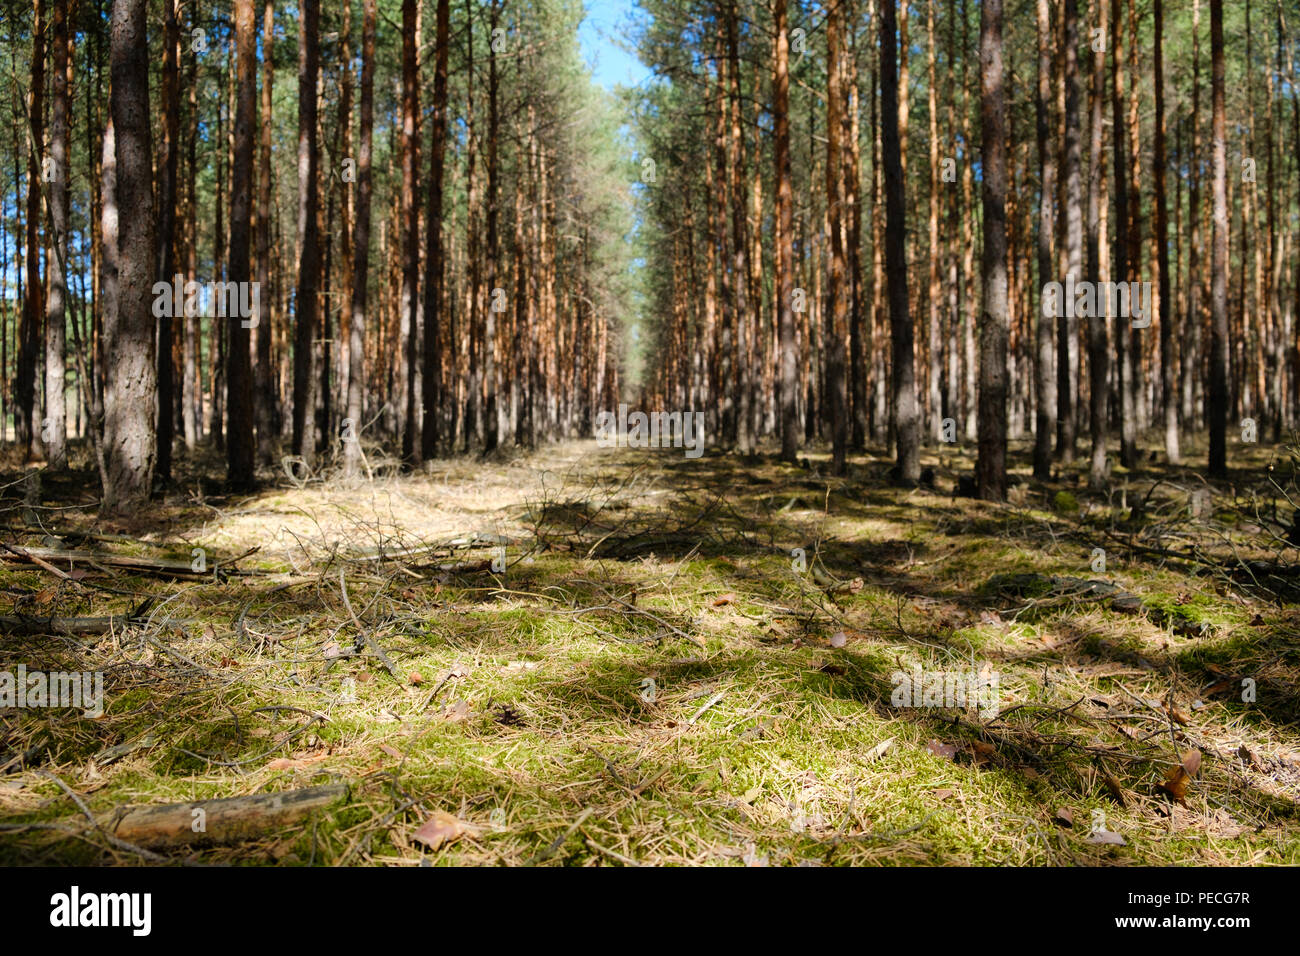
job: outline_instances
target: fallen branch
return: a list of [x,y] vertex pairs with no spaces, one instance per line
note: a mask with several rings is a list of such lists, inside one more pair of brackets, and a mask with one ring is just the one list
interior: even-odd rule
[[348,787],[336,784],[283,792],[155,806],[121,808],[101,823],[105,831],[117,839],[144,846],[176,846],[197,843],[230,843],[261,836],[265,831],[290,825],[315,810],[325,808],[348,797]]
[[72,617],[46,617],[17,615],[13,616],[0,616],[0,632],[7,634],[44,636],[51,635],[105,634],[132,624],[144,623],[126,616]]
[[98,552],[30,547],[26,548],[7,544],[0,544],[0,558],[11,561],[17,560],[35,564],[47,570],[53,570],[48,562],[55,561],[94,566],[117,567],[141,573],[155,573],[169,576],[198,578],[210,575],[215,568],[221,568],[224,574],[234,573],[235,569],[227,567],[232,562],[214,562],[213,567],[200,571],[194,570],[190,561],[156,558],[142,558]]

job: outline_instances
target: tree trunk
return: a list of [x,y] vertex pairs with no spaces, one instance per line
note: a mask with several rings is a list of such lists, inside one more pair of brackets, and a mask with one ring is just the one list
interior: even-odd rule
[[[1053,279],[1053,240],[1056,228],[1055,219],[1056,170],[1055,155],[1049,143],[1051,87],[1052,38],[1048,0],[1036,0],[1038,59],[1036,110],[1036,133],[1040,172],[1039,229],[1037,243],[1039,283],[1040,289]],[[1050,478],[1052,441],[1056,426],[1057,403],[1054,358],[1054,317],[1046,315],[1041,308],[1037,321],[1035,376],[1036,406],[1033,468],[1035,479],[1044,480]]]
[[442,420],[442,377],[440,333],[443,321],[445,270],[442,230],[444,163],[447,129],[448,75],[450,0],[437,0],[435,35],[435,74],[430,161],[425,288],[425,318],[423,388],[424,409],[421,436],[421,459],[426,461],[437,456]]
[[36,421],[37,396],[36,377],[43,308],[40,266],[39,223],[41,216],[41,200],[45,73],[45,0],[35,0],[30,96],[27,115],[30,138],[28,154],[28,182],[25,223],[26,237],[26,293],[23,299],[23,312],[18,338],[18,354],[15,385],[17,410],[16,436],[24,462],[31,462],[37,434]]
[[[1064,106],[1062,228],[1061,242],[1066,276],[1077,280],[1082,272],[1082,229],[1079,116],[1080,86],[1078,72],[1078,19],[1077,0],[1063,0],[1063,64]],[[1075,457],[1078,422],[1076,395],[1078,384],[1078,319],[1064,313],[1058,320],[1057,361],[1058,398],[1057,455],[1063,463],[1072,463]]]
[[48,262],[48,295],[45,312],[45,415],[41,428],[48,468],[67,468],[65,380],[65,354],[67,279],[64,269],[67,262],[70,188],[69,181],[69,101],[68,0],[55,0],[53,26],[53,67],[49,154],[52,170],[49,197],[52,253]]
[[111,34],[111,105],[116,142],[116,199],[119,207],[132,211],[118,222],[118,287],[111,313],[105,313],[105,408],[112,412],[105,419],[102,511],[108,514],[132,512],[144,505],[150,495],[156,457],[156,378],[152,308],[152,289],[156,252],[153,214],[151,118],[148,91],[148,50],[145,0],[114,0]]
[[1006,220],[1006,133],[1003,69],[1002,0],[982,0],[981,7],[980,57],[981,63],[981,93],[983,241],[978,435],[977,494],[984,500],[1004,501],[1006,495],[1008,290]]
[[266,297],[255,330],[255,389],[257,397],[255,408],[256,442],[259,461],[265,466],[272,466],[277,458],[278,433],[277,396],[272,355],[273,313],[271,294],[272,283],[271,210],[272,182],[271,148],[274,123],[273,106],[274,65],[273,60],[274,28],[274,6],[272,0],[264,3],[262,40],[263,76],[261,95],[261,130],[259,156],[257,228],[257,265],[260,294]]
[[319,0],[302,0],[299,36],[298,90],[299,112],[298,143],[298,219],[299,253],[295,324],[292,447],[294,455],[302,457],[310,466],[315,454],[311,423],[314,404],[313,353],[318,321],[317,292],[320,278],[317,101],[319,65]]
[[787,0],[775,0],[775,16],[776,50],[773,89],[776,247],[775,251],[780,367],[781,460],[793,463],[797,457],[799,442],[797,415],[798,359],[792,302],[794,284],[792,239],[793,229],[789,116],[789,49]]
[[1213,228],[1211,273],[1212,289],[1212,315],[1209,396],[1208,410],[1210,439],[1209,444],[1208,469],[1211,478],[1227,477],[1226,445],[1228,369],[1227,342],[1228,338],[1227,283],[1228,220],[1225,117],[1225,80],[1222,0],[1210,0],[1211,14],[1213,200]]
[[1163,54],[1163,0],[1153,0],[1154,37],[1153,50],[1153,75],[1155,106],[1154,152],[1154,202],[1158,281],[1161,388],[1161,403],[1164,425],[1166,454],[1170,464],[1178,464],[1181,460],[1178,424],[1178,404],[1175,389],[1175,369],[1173,324],[1176,311],[1172,298],[1168,249],[1167,160]]
[[882,144],[886,209],[885,251],[892,343],[894,409],[894,425],[897,448],[897,483],[908,485],[915,484],[920,478],[920,425],[917,404],[914,363],[913,330],[908,303],[907,268],[905,253],[905,190],[900,139],[898,49],[894,0],[883,0],[880,20],[882,123]]
[[353,282],[351,308],[347,405],[343,442],[345,472],[350,476],[357,475],[362,456],[361,437],[364,410],[366,317],[371,221],[371,161],[373,118],[374,60],[376,0],[365,0],[363,28],[359,111],[360,121],[356,189],[356,219],[353,237]]

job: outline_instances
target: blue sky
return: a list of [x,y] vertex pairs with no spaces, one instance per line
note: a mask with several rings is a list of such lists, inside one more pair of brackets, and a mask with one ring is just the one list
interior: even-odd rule
[[585,7],[588,14],[579,28],[579,42],[584,57],[592,69],[595,81],[608,90],[619,84],[635,85],[643,81],[650,73],[632,53],[623,48],[628,45],[625,35],[629,21],[636,11],[635,0],[587,0]]

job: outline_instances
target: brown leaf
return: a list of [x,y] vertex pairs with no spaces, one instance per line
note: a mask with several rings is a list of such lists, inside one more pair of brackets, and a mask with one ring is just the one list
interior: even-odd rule
[[1265,765],[1258,755],[1243,744],[1238,749],[1237,754],[1242,760],[1255,769],[1261,771],[1265,770]]
[[1201,692],[1203,697],[1209,697],[1217,695],[1233,689],[1237,682],[1230,678],[1218,681],[1207,687]]
[[57,593],[57,589],[52,587],[47,587],[37,592],[33,599],[35,603],[42,605],[48,604],[53,600]]
[[993,760],[997,755],[997,750],[995,746],[983,741],[974,741],[971,745],[973,756],[973,760],[976,766]]
[[715,598],[711,605],[714,607],[719,607],[734,603],[736,602],[737,596],[733,593],[728,592]]
[[1103,781],[1107,789],[1113,798],[1123,807],[1127,807],[1127,802],[1122,788],[1118,780],[1112,775],[1104,772]]
[[1188,785],[1199,769],[1201,761],[1201,753],[1195,748],[1184,753],[1180,764],[1169,770],[1163,783],[1159,784],[1159,789],[1163,790],[1179,803],[1185,806],[1185,797]]
[[1065,828],[1071,828],[1074,824],[1074,818],[1072,812],[1066,808],[1061,808],[1056,813],[1053,819],[1054,823]]
[[421,842],[435,850],[445,843],[453,842],[462,835],[468,833],[473,836],[478,830],[471,825],[444,811],[434,811],[432,816],[412,834],[412,838]]
[[395,748],[387,744],[380,744],[379,749],[386,754],[392,757],[400,759],[402,756],[401,752]]
[[446,719],[455,722],[466,720],[469,714],[469,706],[465,700],[459,700],[447,706],[442,715]]
[[942,743],[935,739],[931,739],[926,745],[927,749],[937,756],[945,759],[952,760],[955,756],[957,752],[957,748],[953,745]]
[[942,788],[944,789],[936,789],[932,791],[932,794],[936,800],[944,800],[954,795],[955,791],[951,789]]

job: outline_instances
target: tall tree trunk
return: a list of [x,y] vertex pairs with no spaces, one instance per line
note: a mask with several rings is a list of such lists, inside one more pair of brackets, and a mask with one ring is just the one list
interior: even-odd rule
[[[841,161],[843,141],[841,113],[844,107],[841,55],[842,4],[833,4],[827,11],[826,28],[828,57],[826,182],[830,240],[830,269],[828,277],[828,294],[824,316],[824,330],[827,368],[826,377],[827,409],[832,439],[832,472],[838,475],[845,474],[848,418],[845,397],[844,341],[842,332],[845,322],[845,254],[841,221],[843,214]],[[743,296],[743,276],[738,276],[738,303]]]
[[1191,426],[1195,418],[1196,381],[1199,375],[1202,316],[1201,237],[1200,160],[1201,152],[1200,123],[1199,40],[1200,0],[1193,0],[1192,31],[1193,64],[1192,75],[1192,107],[1188,118],[1192,129],[1189,169],[1189,206],[1190,232],[1187,279],[1188,285],[1187,308],[1181,357],[1182,376],[1181,416],[1185,427]]
[[41,206],[45,71],[45,0],[35,0],[35,11],[30,92],[27,115],[30,133],[25,224],[26,236],[26,293],[23,298],[22,320],[18,336],[18,357],[15,383],[17,412],[16,437],[25,462],[31,461],[38,431],[36,427],[37,394],[36,377],[43,307],[40,261],[39,227]]
[[981,499],[999,501],[1006,498],[1008,284],[1006,222],[1006,131],[1003,68],[1002,0],[983,0],[981,7],[980,57],[981,63],[982,194],[984,239],[983,243],[978,438],[977,491]]
[[789,117],[789,49],[787,0],[774,0],[776,50],[773,89],[776,247],[775,251],[780,367],[780,404],[782,448],[781,459],[790,463],[796,460],[799,444],[797,416],[798,360],[792,299],[794,286],[792,237],[793,227]]
[[[737,0],[730,0],[727,6],[726,22],[730,108],[729,162],[731,181],[732,215],[732,264],[734,284],[734,323],[736,330],[735,390],[737,394],[736,427],[738,451],[744,456],[753,452],[751,372],[748,359],[751,325],[746,204],[746,165],[741,124],[741,72],[739,52]],[[829,140],[842,148],[841,122],[828,127]],[[833,57],[838,75],[830,81],[838,85],[843,100],[843,66]],[[847,427],[847,410],[842,395],[839,399],[842,425]],[[840,339],[840,383],[838,388],[843,389],[843,345]],[[843,449],[836,454],[837,469],[842,469]],[[841,263],[843,255],[843,245],[841,232]],[[841,427],[838,423],[835,427],[837,435]],[[837,192],[843,185],[837,182]]]
[[258,184],[257,233],[257,264],[260,293],[266,297],[255,331],[255,387],[257,398],[255,409],[258,460],[265,466],[271,466],[277,458],[278,428],[276,381],[272,355],[272,319],[274,311],[271,299],[272,232],[271,213],[272,179],[271,148],[274,123],[273,106],[274,59],[274,0],[264,0],[262,38],[263,74],[261,93],[261,119]]
[[424,410],[421,437],[421,458],[426,461],[437,456],[442,422],[442,404],[441,329],[443,321],[445,272],[442,226],[443,206],[444,159],[447,134],[448,64],[450,36],[450,0],[437,0],[435,35],[435,75],[430,158],[425,289],[425,317],[423,387]]
[[1166,455],[1170,464],[1178,464],[1181,460],[1178,424],[1178,403],[1175,389],[1174,318],[1176,311],[1172,297],[1168,249],[1167,160],[1163,56],[1163,0],[1153,0],[1154,37],[1153,48],[1153,76],[1155,103],[1154,168],[1155,235],[1157,256],[1161,382],[1161,403],[1164,426]]
[[[235,147],[231,183],[231,216],[228,279],[244,301],[243,291],[251,280],[252,177],[254,165],[254,125],[256,121],[256,32],[254,0],[236,0],[234,14],[236,37],[237,102],[234,123]],[[250,328],[260,318],[235,316],[224,319],[228,329],[227,376],[228,389],[226,450],[228,483],[236,491],[249,491],[255,484],[254,463],[255,450]]]
[[144,505],[150,495],[156,457],[156,375],[152,310],[152,291],[156,252],[153,215],[151,117],[148,92],[148,53],[145,0],[114,0],[111,33],[111,104],[116,142],[116,204],[132,212],[118,221],[118,287],[112,311],[104,316],[105,373],[104,407],[111,412],[105,418],[102,512],[109,514],[132,512]]
[[53,73],[50,127],[50,156],[52,171],[49,196],[52,252],[48,262],[48,294],[45,313],[45,417],[42,423],[42,434],[48,468],[67,468],[65,380],[65,347],[67,280],[64,267],[67,263],[70,189],[69,178],[69,18],[68,0],[55,0],[53,26]]
[[353,237],[353,281],[351,307],[347,409],[348,426],[344,431],[344,462],[346,475],[356,476],[362,458],[361,437],[364,410],[366,317],[371,221],[371,160],[373,121],[374,60],[376,0],[365,0],[363,25],[359,112],[360,120],[356,191],[356,219]]
[[[1082,228],[1079,114],[1080,88],[1078,70],[1078,17],[1077,0],[1063,0],[1063,69],[1064,101],[1062,245],[1065,275],[1077,280],[1082,272]],[[1058,398],[1057,455],[1063,463],[1072,463],[1075,456],[1078,419],[1076,396],[1078,377],[1078,319],[1064,313],[1058,320],[1057,361]]]
[[[159,162],[160,185],[158,194],[157,223],[156,280],[171,285],[176,271],[174,236],[175,231],[180,120],[180,100],[178,0],[164,0],[163,60],[161,82],[162,131],[161,156]],[[156,477],[163,482],[170,482],[172,450],[175,429],[174,404],[175,387],[172,343],[176,318],[167,311],[156,319],[158,402]]]
[[483,336],[484,359],[483,374],[486,391],[483,414],[484,452],[492,452],[498,444],[497,360],[496,323],[499,299],[496,292],[497,273],[499,265],[499,174],[498,149],[499,129],[497,43],[498,8],[496,0],[489,0],[489,23],[490,31],[488,85],[489,102],[488,115],[486,227],[487,240],[485,286],[491,298],[485,317]]
[[401,148],[402,178],[400,211],[402,235],[402,272],[400,334],[396,402],[401,409],[402,433],[402,459],[408,466],[416,463],[416,442],[415,385],[419,267],[419,135],[419,101],[417,0],[402,0],[402,55]]
[[942,359],[940,303],[939,193],[940,171],[938,139],[935,22],[935,8],[937,0],[930,0],[926,10],[929,163],[928,204],[928,275],[927,298],[928,322],[928,386],[930,434],[938,442],[942,436]]
[[[1036,109],[1036,134],[1040,173],[1039,227],[1037,240],[1038,268],[1040,289],[1053,279],[1053,240],[1055,233],[1056,166],[1054,153],[1049,142],[1051,90],[1052,36],[1048,0],[1036,0],[1038,59]],[[1056,426],[1057,402],[1054,357],[1054,318],[1040,308],[1037,320],[1035,376],[1036,407],[1035,416],[1034,476],[1042,481],[1050,478],[1052,441]]]
[[320,261],[318,215],[319,196],[318,171],[317,91],[319,68],[319,0],[302,0],[299,36],[298,92],[299,108],[298,152],[298,203],[297,220],[299,243],[298,281],[296,289],[292,443],[294,455],[302,457],[309,467],[315,455],[311,426],[314,407],[313,351],[318,321],[317,291],[320,279]]
[[1226,478],[1226,434],[1228,403],[1228,355],[1227,273],[1228,229],[1225,111],[1225,80],[1222,0],[1210,0],[1211,15],[1213,199],[1213,227],[1211,272],[1212,290],[1211,302],[1212,314],[1208,421],[1210,436],[1208,462],[1209,475],[1214,478]]
[[914,367],[913,327],[909,313],[905,243],[905,190],[899,132],[898,44],[896,34],[895,0],[883,0],[879,29],[881,50],[882,144],[886,209],[885,252],[892,338],[894,426],[897,449],[896,481],[909,486],[920,479],[920,430]]

